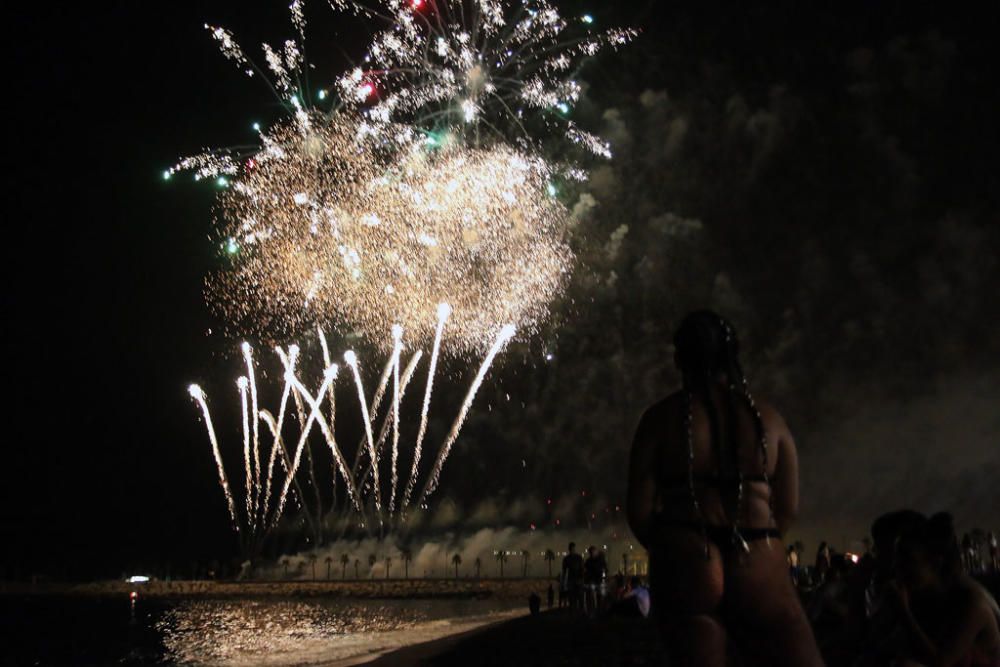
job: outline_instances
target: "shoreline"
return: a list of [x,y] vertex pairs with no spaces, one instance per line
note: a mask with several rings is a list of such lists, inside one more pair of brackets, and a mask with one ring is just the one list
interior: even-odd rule
[[482,633],[502,626],[527,615],[527,611],[518,610],[505,613],[497,614],[494,618],[455,623],[452,630],[430,638],[425,638],[413,643],[401,643],[397,645],[380,647],[354,656],[342,658],[329,662],[320,663],[315,667],[354,667],[365,665],[375,667],[393,665],[414,665],[425,659],[439,655],[451,649],[459,643]]
[[531,592],[543,596],[551,580],[547,578],[473,579],[442,579],[394,579],[319,581],[310,580],[296,581],[154,581],[143,583],[131,583],[124,581],[110,581],[79,583],[28,583],[6,582],[0,583],[0,597],[110,597],[127,596],[133,593],[145,598],[204,597],[209,598],[268,597],[321,597],[375,599],[484,599],[523,600],[526,605]]
[[469,631],[415,644],[381,654],[376,658],[364,661],[333,663],[322,667],[352,667],[356,665],[367,665],[371,667],[463,667],[470,665],[505,667],[512,664],[526,667],[560,665],[588,667],[630,666],[648,664],[666,664],[667,655],[654,621],[642,618],[604,617],[594,618],[564,609],[551,609],[534,616],[525,613]]

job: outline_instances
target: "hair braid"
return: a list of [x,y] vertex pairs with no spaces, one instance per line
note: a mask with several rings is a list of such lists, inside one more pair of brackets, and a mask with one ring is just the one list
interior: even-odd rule
[[727,399],[729,405],[730,423],[730,436],[737,480],[737,494],[732,523],[733,533],[732,537],[734,546],[739,546],[743,553],[749,553],[749,546],[740,532],[740,524],[742,516],[745,491],[745,481],[739,454],[739,428],[738,417],[733,398],[735,387],[734,383],[738,380],[739,368],[737,361],[738,345],[735,333],[730,325],[725,319],[720,317],[719,323],[724,335],[724,361],[723,368],[726,375],[728,388]]
[[695,453],[692,426],[693,417],[692,412],[692,393],[689,387],[685,386],[684,394],[685,408],[685,428],[688,447],[688,476],[689,490],[694,510],[698,517],[704,542],[704,549],[706,561],[710,558],[710,549],[705,518],[698,500],[694,477],[695,461]]
[[[740,532],[746,492],[746,477],[740,454],[740,436],[739,405],[744,402],[750,409],[761,456],[763,469],[762,479],[770,490],[770,480],[768,470],[768,443],[763,421],[750,393],[747,381],[740,366],[738,341],[734,329],[725,319],[710,311],[705,310],[692,313],[686,317],[674,337],[678,363],[684,378],[685,425],[688,448],[688,482],[694,511],[699,518],[705,540],[706,558],[710,556],[708,533],[704,512],[698,500],[695,479],[695,454],[693,430],[693,402],[699,398],[704,400],[710,428],[711,446],[717,458],[717,473],[720,484],[735,477],[736,487],[735,507],[731,508],[733,541],[744,553],[749,552],[749,546]],[[712,388],[719,376],[725,376],[727,384],[726,406],[729,428],[724,439],[720,426],[719,415],[712,398]],[[774,522],[773,497],[769,492],[769,518]]]

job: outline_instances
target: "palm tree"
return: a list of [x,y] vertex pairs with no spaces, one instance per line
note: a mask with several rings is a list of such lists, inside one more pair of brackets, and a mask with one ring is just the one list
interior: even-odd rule
[[500,577],[503,578],[504,576],[504,563],[508,561],[506,551],[501,550],[496,553],[495,557],[499,565]]
[[529,558],[530,554],[528,550],[522,550],[521,554],[522,560],[522,577],[525,578],[527,577],[527,573]]
[[307,558],[309,561],[311,566],[312,580],[316,580],[316,574],[315,569],[318,558],[317,554],[314,551],[308,554]]
[[340,561],[342,568],[342,579],[346,579],[346,567],[350,564],[350,559],[349,555],[345,553],[341,556]]
[[374,554],[370,554],[368,558],[368,562],[370,569],[370,576],[373,580],[374,576],[374,572],[373,568],[377,562],[377,556]]
[[455,570],[455,578],[458,579],[458,566],[462,563],[462,559],[460,554],[455,553],[452,558],[451,561],[454,566]]
[[331,578],[331,570],[333,559],[331,556],[328,556],[324,559],[327,566],[327,574],[326,578],[328,582]]
[[388,556],[387,555],[385,559],[386,571],[386,579],[389,579],[390,570],[392,558]]
[[546,549],[544,555],[544,559],[547,563],[548,567],[548,573],[550,579],[552,576],[552,571],[553,563],[556,557],[555,552],[550,549]]
[[288,570],[289,570],[290,560],[287,556],[281,558],[279,562],[283,566],[284,570],[284,578],[287,579],[289,575]]
[[477,557],[474,562],[474,566],[476,571],[476,578],[478,579],[480,578],[482,562],[480,557]]
[[355,579],[359,579],[359,570],[360,564],[361,564],[359,559],[355,559],[354,565],[355,569]]
[[408,579],[408,567],[412,559],[412,551],[408,548],[404,548],[401,552],[401,557],[404,564],[404,577]]

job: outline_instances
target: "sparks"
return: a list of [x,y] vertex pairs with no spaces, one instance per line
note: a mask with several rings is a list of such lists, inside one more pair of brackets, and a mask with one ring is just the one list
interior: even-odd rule
[[550,301],[561,291],[573,259],[568,243],[570,212],[553,194],[551,167],[543,160],[511,148],[473,149],[456,146],[427,154],[421,134],[404,132],[398,151],[389,160],[380,156],[366,139],[359,140],[351,118],[310,116],[308,134],[296,123],[275,126],[264,135],[266,149],[255,158],[256,168],[239,173],[219,199],[217,224],[234,263],[209,278],[208,296],[215,309],[232,323],[232,332],[272,339],[297,335],[328,323],[365,332],[388,353],[394,344],[386,334],[398,322],[406,326],[408,339],[420,345],[430,341],[437,328],[439,303],[451,303],[453,312],[442,347],[452,353],[480,352],[489,348],[498,322],[510,321],[530,333],[546,318]]
[[[413,12],[424,7],[425,0],[402,3],[392,0],[330,0],[336,9],[385,19],[386,27],[374,35],[364,59],[367,70],[356,70],[340,78],[337,84],[347,105],[363,106],[369,96],[350,95],[363,77],[378,76],[381,89],[380,101],[364,113],[373,124],[445,122],[475,145],[485,138],[535,143],[525,128],[524,112],[540,112],[554,107],[560,99],[575,103],[582,91],[572,77],[582,60],[608,48],[617,48],[630,42],[637,32],[627,29],[613,29],[600,33],[592,32],[593,17],[586,13],[578,23],[565,20],[548,0],[440,0],[435,8],[447,21],[414,20]],[[546,127],[601,155],[607,153],[607,144],[564,118],[546,120]]]

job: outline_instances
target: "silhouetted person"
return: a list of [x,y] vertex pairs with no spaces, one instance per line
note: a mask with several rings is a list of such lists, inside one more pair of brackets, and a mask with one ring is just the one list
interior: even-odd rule
[[576,552],[576,544],[571,542],[568,546],[568,552],[562,563],[562,579],[569,605],[573,609],[582,609],[582,602],[584,575],[584,564],[582,556]]
[[989,554],[991,566],[991,570],[994,574],[1000,571],[1000,548],[998,548],[998,541],[996,536],[993,532],[989,532],[987,537]]
[[789,545],[786,550],[789,575],[791,581],[796,588],[800,582],[801,574],[800,561],[798,552],[793,545]]
[[995,603],[978,584],[962,571],[962,557],[950,515],[941,513],[923,521],[902,536],[898,542],[896,556],[898,577],[892,588],[908,643],[901,657],[903,665],[931,665],[973,667],[1000,667],[1000,634]]
[[828,544],[824,541],[820,545],[818,549],[814,565],[814,583],[818,585],[823,583],[830,568],[831,564],[831,550]]
[[728,644],[756,665],[808,667],[823,664],[809,624],[790,579],[782,536],[798,512],[798,472],[796,448],[788,427],[776,409],[751,397],[739,363],[737,335],[730,324],[710,311],[699,311],[686,316],[674,338],[675,362],[683,377],[683,389],[649,408],[641,419],[634,441],[630,464],[628,515],[631,528],[650,553],[653,608],[671,651],[672,665],[726,665]]
[[868,662],[862,664],[885,664],[898,652],[903,640],[899,628],[897,607],[886,600],[888,586],[892,579],[896,543],[901,535],[923,520],[923,514],[905,509],[887,513],[878,517],[873,523],[870,530],[873,541],[873,552],[871,557],[865,558],[849,576],[848,585],[848,601],[849,609],[848,630],[858,653]]
[[541,603],[541,599],[539,595],[533,592],[529,597],[529,610],[532,616],[538,615],[540,613]]
[[554,597],[555,593],[552,583],[549,583],[547,591],[547,607],[550,611],[553,607],[554,603]]
[[590,546],[587,551],[588,555],[584,565],[585,606],[588,611],[594,613],[600,608],[605,596],[605,591],[607,572],[607,563],[603,551],[598,551],[595,546]]

